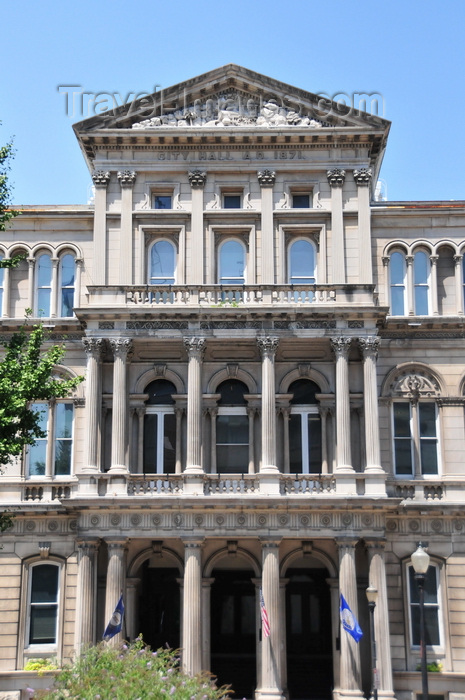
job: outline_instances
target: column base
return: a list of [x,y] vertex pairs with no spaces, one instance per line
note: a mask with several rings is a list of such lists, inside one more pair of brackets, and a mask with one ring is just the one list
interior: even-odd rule
[[198,465],[188,465],[184,471],[185,474],[202,474],[203,476],[204,472],[202,466]]
[[365,495],[370,496],[386,497],[386,473],[380,468],[374,467],[370,467],[364,470]]
[[127,495],[127,487],[126,478],[121,474],[110,474],[110,479],[108,480],[107,487],[106,497],[112,497],[116,496]]
[[361,690],[357,689],[352,689],[354,690],[336,688],[333,692],[333,700],[363,700],[364,696]]
[[280,484],[279,473],[276,469],[276,471],[263,472],[262,469],[259,474],[260,492],[261,495],[280,495]]
[[98,496],[98,481],[96,476],[90,476],[89,471],[84,475],[79,475],[78,493],[81,494]]
[[204,495],[204,481],[203,477],[204,475],[203,471],[197,472],[190,472],[186,470],[184,473],[183,486],[183,493],[191,495]]
[[336,471],[334,475],[336,479],[336,494],[351,495],[357,495],[357,488],[355,476],[355,472],[353,470],[348,472],[344,472]]
[[126,465],[121,465],[115,464],[117,465],[112,465],[108,472],[110,474],[128,474],[128,469]]
[[255,690],[255,700],[286,700],[284,694],[280,689],[276,688],[260,688]]

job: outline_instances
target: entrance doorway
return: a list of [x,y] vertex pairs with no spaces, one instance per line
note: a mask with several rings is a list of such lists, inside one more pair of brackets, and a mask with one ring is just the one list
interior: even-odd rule
[[150,566],[150,559],[142,565],[141,597],[139,603],[139,629],[142,634],[144,641],[154,649],[165,647],[176,649],[180,647],[180,593],[178,581],[180,571],[176,568],[155,568]]
[[331,609],[330,591],[326,580],[329,574],[325,568],[289,568],[286,574],[288,581],[286,588],[287,669],[287,684],[291,700],[328,700],[332,699],[333,675]]
[[244,570],[216,570],[211,574],[215,578],[211,591],[211,671],[218,679],[218,685],[228,684],[232,686],[234,693],[233,698],[253,698],[256,685],[256,602],[255,587],[251,579],[254,573]]

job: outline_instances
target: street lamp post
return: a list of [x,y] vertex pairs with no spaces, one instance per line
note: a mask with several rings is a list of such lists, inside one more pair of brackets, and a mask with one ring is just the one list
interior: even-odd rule
[[419,591],[420,623],[420,641],[421,663],[422,685],[422,700],[428,700],[428,682],[427,667],[426,646],[425,627],[424,604],[424,590],[426,575],[429,567],[430,557],[424,547],[427,545],[420,543],[417,544],[417,550],[411,556],[411,560],[415,573],[415,579],[417,583]]
[[373,700],[378,700],[377,663],[375,631],[374,618],[374,610],[375,610],[378,593],[377,589],[370,585],[366,590],[366,594],[370,613],[371,652],[372,678],[372,694]]

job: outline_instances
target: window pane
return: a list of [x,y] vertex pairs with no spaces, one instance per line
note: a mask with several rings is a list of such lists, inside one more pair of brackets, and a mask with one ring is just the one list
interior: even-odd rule
[[410,440],[401,440],[395,439],[395,459],[396,473],[399,475],[413,475],[413,461],[412,457],[411,444]]
[[63,287],[68,287],[74,285],[75,277],[75,264],[73,255],[67,254],[61,259],[61,283]]
[[221,246],[219,263],[220,273],[220,278],[219,282],[223,284],[244,284],[245,252],[243,246],[237,241],[230,240],[226,242]]
[[406,402],[398,402],[394,404],[394,433],[395,437],[411,437],[410,422],[410,404]]
[[224,406],[229,406],[246,405],[246,399],[244,398],[244,394],[248,393],[248,387],[241,381],[234,379],[230,379],[221,383],[217,388],[216,394],[217,393],[221,395],[217,405]]
[[144,472],[156,473],[157,469],[157,445],[158,415],[147,414],[144,419]]
[[164,379],[160,379],[152,382],[145,388],[145,393],[149,395],[147,402],[147,404],[154,405],[170,405],[175,403],[172,394],[176,394],[176,386],[171,382]]
[[58,578],[59,570],[57,566],[46,564],[32,567],[31,603],[45,603],[56,602],[58,589]]
[[434,403],[418,403],[419,424],[421,469],[423,474],[438,474],[438,441],[436,435],[436,407]]
[[291,414],[289,422],[289,439],[290,461],[290,471],[294,473],[302,473],[302,442],[301,419],[301,414]]
[[308,443],[309,461],[309,473],[321,473],[321,425],[320,416],[316,414],[307,414]]
[[417,252],[414,257],[414,284],[428,284],[428,271],[429,273],[428,259],[426,253],[422,252]]
[[290,251],[290,268],[289,283],[300,284],[313,284],[315,281],[315,264],[314,247],[309,241],[299,240],[292,244]]
[[419,403],[418,408],[420,427],[420,437],[436,437],[436,407],[434,403]]
[[66,318],[72,317],[73,313],[74,299],[74,288],[63,288],[61,298],[61,317]]
[[164,416],[164,432],[163,455],[163,472],[171,474],[175,472],[175,457],[176,435],[176,420],[175,415],[166,413]]
[[51,289],[39,289],[37,297],[37,317],[50,317],[50,303]]
[[50,286],[52,277],[52,268],[51,257],[45,254],[40,256],[38,260],[37,271],[37,286],[39,287]]
[[[439,645],[440,643],[439,625],[438,614],[438,606],[432,606],[424,608],[425,620],[425,633],[427,645]],[[413,645],[420,646],[420,605],[411,605],[412,625],[412,641]]]
[[310,208],[310,194],[294,194],[292,197],[292,208]]
[[405,315],[405,309],[404,300],[405,296],[404,291],[404,287],[391,287],[391,315],[400,316]]
[[[28,457],[29,467],[29,476],[44,476],[46,469],[46,460],[47,438],[39,438],[34,444],[29,447],[29,453]],[[41,403],[33,404],[33,409],[39,416],[39,429],[42,431],[47,431],[48,425],[48,408],[47,404]]]
[[151,249],[151,262],[150,283],[155,284],[174,284],[175,256],[175,247],[168,241],[161,240],[155,243]]
[[71,472],[72,436],[74,408],[72,404],[57,404],[55,410],[55,475],[69,475]]
[[217,444],[248,444],[248,427],[249,421],[247,415],[225,415],[217,417]]
[[248,445],[223,445],[217,444],[217,467],[218,473],[233,473],[238,474],[247,473],[248,469]]
[[154,209],[172,209],[172,197],[169,195],[154,195]]
[[30,631],[29,640],[29,644],[52,644],[56,642],[57,605],[51,605],[49,606],[31,606]]
[[416,286],[415,289],[415,315],[428,315],[428,288],[423,286]]
[[389,267],[391,284],[404,284],[405,272],[405,263],[404,256],[398,252],[394,252],[390,257]]
[[236,194],[232,195],[223,195],[223,208],[227,209],[234,208],[241,208],[241,198],[240,194]]

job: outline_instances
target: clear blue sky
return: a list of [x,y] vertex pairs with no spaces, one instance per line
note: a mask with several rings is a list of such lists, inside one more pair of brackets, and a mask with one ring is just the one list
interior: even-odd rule
[[461,0],[427,1],[319,0],[245,0],[225,1],[177,0],[171,2],[156,0],[78,0],[74,2],[42,0],[3,2],[1,8],[2,39],[0,43],[1,66],[0,144],[14,134],[17,153],[11,173],[16,204],[86,203],[90,178],[71,126],[74,120],[65,114],[65,97],[56,88],[61,85],[80,85],[87,93],[116,92],[122,95],[133,92],[152,92],[155,84],[165,88],[231,61],[314,93],[379,93],[384,97],[385,117],[393,122],[381,176],[387,183],[388,199],[465,199],[464,157],[465,153],[465,127],[464,50],[465,3]]

